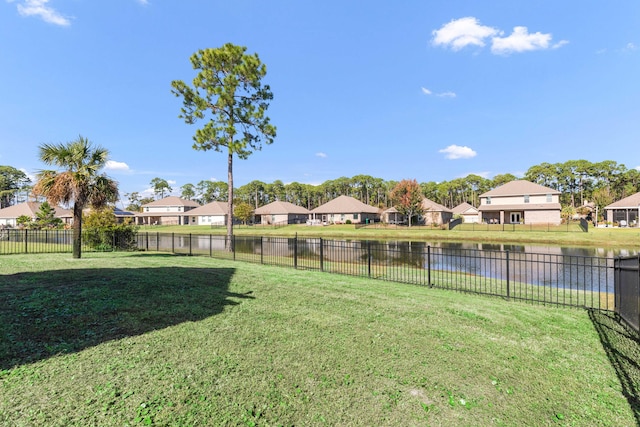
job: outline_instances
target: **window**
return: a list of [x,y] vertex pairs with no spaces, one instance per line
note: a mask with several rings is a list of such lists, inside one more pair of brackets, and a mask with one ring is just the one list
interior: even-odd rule
[[529,195],[524,195],[524,203],[529,203],[530,199]]
[[551,203],[552,201],[552,196],[551,194],[547,194],[546,197],[546,201],[547,203]]
[[486,197],[486,204],[489,205],[491,204],[491,197]]
[[359,214],[355,213],[353,215],[353,219],[356,220],[358,220],[359,216]]

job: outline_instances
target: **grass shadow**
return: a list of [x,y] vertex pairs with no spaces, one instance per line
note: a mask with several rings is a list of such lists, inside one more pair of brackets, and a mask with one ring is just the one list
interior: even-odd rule
[[622,392],[628,402],[636,420],[636,425],[640,427],[640,340],[637,334],[619,322],[614,313],[601,311],[593,309],[589,311],[589,316],[599,336],[602,345],[617,375],[622,387]]
[[231,268],[162,268],[74,269],[22,273],[0,276],[0,370],[47,358],[57,354],[75,352],[106,341],[140,334],[189,321],[197,321],[221,312],[225,306],[238,304],[240,298],[253,298],[250,294],[229,293],[228,287],[235,270]]

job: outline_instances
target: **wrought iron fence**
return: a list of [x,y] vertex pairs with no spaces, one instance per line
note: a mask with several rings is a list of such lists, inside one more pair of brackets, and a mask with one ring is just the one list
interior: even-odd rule
[[[505,250],[471,249],[432,246],[423,242],[395,242],[332,240],[320,238],[303,238],[234,236],[231,242],[224,236],[150,232],[139,232],[134,236],[115,233],[97,238],[92,230],[84,230],[83,251],[137,250],[166,252],[195,256],[204,256],[293,268],[351,275],[501,297],[545,304],[593,308],[619,312],[627,322],[637,329],[640,322],[638,311],[638,295],[640,288],[637,257],[634,264],[619,259],[575,255],[531,253]],[[12,230],[0,230],[0,254],[72,252],[72,230]],[[633,285],[619,285],[623,279]]]
[[637,255],[633,257],[619,257],[615,259],[615,309],[616,313],[621,319],[638,332],[640,331],[640,259]]
[[614,310],[614,259],[597,257],[557,254],[545,254],[508,251],[434,247],[422,242],[393,242],[330,240],[319,238],[300,238],[235,236],[231,243],[223,236],[170,233],[138,233],[137,244],[140,250],[169,252],[188,255],[200,255],[294,268],[344,274],[495,296],[546,304]]

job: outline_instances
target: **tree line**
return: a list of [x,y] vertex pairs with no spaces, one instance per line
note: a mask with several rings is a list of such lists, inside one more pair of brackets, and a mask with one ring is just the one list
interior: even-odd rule
[[[601,208],[615,201],[640,191],[640,172],[613,161],[606,161],[594,163],[584,160],[572,160],[562,163],[544,163],[530,167],[522,178],[511,174],[501,174],[489,179],[473,174],[447,181],[437,182],[432,181],[419,183],[422,195],[450,209],[464,202],[478,207],[480,195],[513,180],[524,179],[560,191],[560,200],[563,207],[577,208],[589,201]],[[385,208],[394,206],[393,190],[399,182],[366,175],[358,175],[351,177],[342,177],[316,185],[294,182],[286,184],[279,180],[268,183],[256,180],[234,189],[234,199],[239,203],[247,203],[255,209],[275,201],[286,201],[311,210],[341,195],[351,196],[369,205]],[[228,200],[228,186],[226,182],[204,180],[195,184],[187,183],[178,188],[180,197],[203,204]],[[150,182],[157,199],[172,193],[174,189],[164,179],[155,178]],[[127,209],[137,211],[142,204],[155,200],[155,198],[142,198],[139,193],[125,193],[129,203]]]

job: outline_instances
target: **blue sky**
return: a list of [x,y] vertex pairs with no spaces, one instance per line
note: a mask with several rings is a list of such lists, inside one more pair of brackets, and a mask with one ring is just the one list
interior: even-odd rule
[[487,178],[508,172],[520,177],[531,165],[581,159],[593,162],[612,160],[634,169],[640,162],[640,1],[624,0],[615,2],[538,0],[452,1],[290,1],[30,0],[0,0],[0,164],[20,168],[32,175],[46,166],[38,161],[38,145],[71,141],[81,135],[108,149],[112,155],[106,173],[120,183],[120,193],[147,192],[154,176],[167,179],[178,193],[180,185],[209,179],[226,181],[226,155],[214,151],[204,152],[192,149],[192,136],[201,123],[189,126],[178,117],[182,101],[171,94],[171,80],[190,82],[195,75],[188,58],[197,50],[232,43],[246,46],[248,53],[257,53],[268,69],[264,82],[270,85],[275,96],[268,113],[278,132],[275,142],[234,165],[235,185],[240,186],[254,180],[319,184],[327,180],[364,174],[389,180],[445,181],[476,173]]

